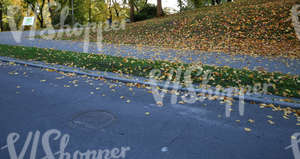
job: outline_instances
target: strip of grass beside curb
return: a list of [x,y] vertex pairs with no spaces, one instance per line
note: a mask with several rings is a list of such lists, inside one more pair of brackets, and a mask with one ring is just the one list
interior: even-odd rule
[[[202,69],[201,73],[197,75],[197,70],[193,71],[191,77],[194,83],[201,83],[203,78],[202,78],[205,71],[211,71],[208,84],[213,86],[232,87],[242,87],[253,86],[256,84],[270,84],[273,86],[268,88],[268,92],[280,96],[300,98],[300,77],[298,76],[287,75],[278,73],[271,73],[241,69],[235,69],[227,67],[220,67],[196,64],[173,63],[166,61],[155,61],[143,59],[138,59],[112,56],[100,54],[93,54],[79,53],[67,51],[61,51],[50,49],[46,49],[30,47],[0,45],[0,56],[4,56],[26,60],[42,61],[43,62],[87,69],[127,74],[144,77],[148,78],[150,71],[154,69],[158,69],[162,71],[161,79],[166,79],[170,74],[170,70],[181,68],[183,73],[184,72],[192,67]],[[182,74],[181,79],[184,78]]]

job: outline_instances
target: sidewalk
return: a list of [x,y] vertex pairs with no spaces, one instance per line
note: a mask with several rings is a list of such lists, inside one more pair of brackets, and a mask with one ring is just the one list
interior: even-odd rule
[[[178,60],[187,63],[196,62],[200,62],[204,64],[219,66],[227,66],[235,68],[247,68],[251,70],[264,70],[270,72],[279,72],[288,74],[289,73],[295,75],[300,75],[300,59],[289,59],[280,57],[276,58],[259,57],[255,57],[244,55],[230,55],[222,53],[200,53],[196,51],[180,50],[169,49],[150,47],[140,47],[129,45],[124,45],[102,44],[102,48],[100,52],[95,42],[90,42],[89,45],[88,53],[98,53],[116,56],[122,56],[140,58],[144,58],[158,60],[167,60],[171,61]],[[84,43],[82,42],[69,41],[57,40],[33,39],[28,38],[30,31],[24,31],[21,38],[20,43],[16,42],[11,32],[0,32],[0,43],[3,44],[24,46],[33,47],[45,48],[49,48],[57,50],[62,50],[78,52],[83,52]],[[38,35],[42,32],[37,30],[36,35]]]

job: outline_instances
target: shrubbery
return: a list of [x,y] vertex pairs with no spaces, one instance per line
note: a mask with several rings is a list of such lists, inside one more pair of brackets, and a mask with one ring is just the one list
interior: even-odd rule
[[153,18],[156,16],[156,6],[152,4],[146,4],[145,6],[134,15],[134,20],[136,21],[140,21]]

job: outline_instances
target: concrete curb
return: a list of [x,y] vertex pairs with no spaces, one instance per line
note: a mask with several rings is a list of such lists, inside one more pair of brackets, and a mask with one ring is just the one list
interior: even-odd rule
[[[87,75],[93,77],[100,77],[111,80],[115,80],[126,83],[137,83],[152,86],[154,85],[165,89],[171,90],[176,89],[175,85],[171,85],[165,86],[165,82],[160,82],[154,83],[148,81],[150,80],[142,77],[139,77],[127,75],[121,75],[116,73],[108,72],[96,71],[86,70],[59,65],[55,65],[43,63],[44,62],[34,61],[28,61],[20,60],[13,58],[6,57],[0,56],[0,60],[6,62],[13,62],[17,64],[26,65],[33,67],[51,69],[59,71],[71,73],[75,73],[81,75]],[[262,94],[247,94],[249,93],[245,94],[243,98],[240,97],[242,96],[229,96],[232,98],[238,100],[243,99],[244,101],[248,102],[252,102],[270,104],[278,105],[284,107],[289,107],[293,108],[300,109],[300,99],[294,98],[289,98],[296,102],[297,103],[285,102],[287,101],[282,101],[282,99],[286,99],[288,98],[278,96]],[[208,90],[194,86],[194,91],[197,93],[208,93]],[[187,91],[189,90],[186,88],[180,87],[176,90]],[[221,94],[214,92],[216,91],[211,91],[210,95],[214,96],[215,95],[219,95]],[[209,89],[215,90],[217,88],[212,88]],[[225,96],[229,97],[225,93],[224,97]]]

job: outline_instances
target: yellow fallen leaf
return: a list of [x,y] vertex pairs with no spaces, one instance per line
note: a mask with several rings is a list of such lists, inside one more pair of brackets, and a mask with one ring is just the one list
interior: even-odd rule
[[50,69],[46,68],[48,69],[44,69],[49,72],[54,72],[56,70]]
[[288,120],[289,118],[285,115],[283,115],[283,118]]
[[276,123],[271,120],[268,120],[268,123],[272,125],[273,125],[275,124]]
[[250,132],[252,130],[249,128],[245,128],[244,129],[246,132]]
[[163,107],[163,102],[161,101],[156,102],[157,105],[161,107],[162,105]]
[[252,119],[249,119],[248,122],[252,123],[256,122]]
[[280,101],[289,102],[293,102],[293,100],[289,99],[280,99]]

